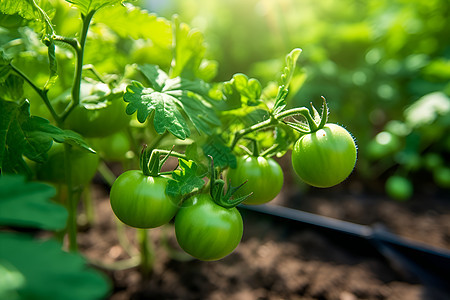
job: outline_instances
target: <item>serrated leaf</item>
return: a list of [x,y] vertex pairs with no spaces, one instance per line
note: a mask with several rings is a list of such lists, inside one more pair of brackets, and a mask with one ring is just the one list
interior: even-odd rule
[[[204,57],[206,50],[203,34],[199,31],[195,29],[191,29],[187,24],[180,22],[178,18],[175,16],[172,21],[172,28],[174,44],[174,56],[172,62],[172,66],[169,73],[171,78],[180,77],[190,79],[199,78],[203,80],[207,80],[211,79],[213,73],[217,71],[212,69],[218,66],[215,63],[210,61],[205,62]],[[207,72],[204,72],[205,63],[208,64],[208,68]]]
[[105,24],[121,37],[126,38],[130,37],[133,39],[150,39],[152,43],[161,48],[169,50],[172,45],[172,31],[170,22],[167,20],[140,8],[128,3],[124,5],[116,5],[106,10],[100,11],[96,16],[96,21]]
[[138,68],[142,73],[148,80],[150,83],[152,88],[157,91],[161,92],[164,86],[166,81],[169,79],[168,75],[157,66],[155,65],[146,64],[144,65],[139,65]]
[[229,166],[232,168],[236,168],[236,162],[237,164],[236,158],[233,154],[231,150],[223,141],[219,136],[213,136],[203,145],[202,149],[206,157],[207,156],[212,156],[214,161],[214,165],[217,167],[222,168]]
[[82,299],[87,300],[102,299],[106,297],[109,290],[110,286],[105,277],[99,272],[89,268],[81,255],[77,254],[64,252],[61,244],[54,240],[41,241],[33,239],[31,236],[4,232],[0,234],[0,264],[8,263],[21,273],[25,279],[25,283],[17,288],[16,293],[20,299],[54,299],[77,300]]
[[228,106],[228,110],[237,108],[243,106],[255,106],[261,103],[261,97],[262,87],[260,83],[257,79],[249,78],[246,74],[238,73],[233,75],[232,79],[229,81],[224,83],[223,89],[224,93]]
[[129,103],[126,110],[127,114],[132,114],[137,112],[137,118],[139,122],[143,123],[150,115],[154,114],[154,125],[157,132],[161,134],[167,130],[180,139],[184,139],[190,136],[191,132],[187,122],[185,116],[190,120],[199,133],[203,132],[209,135],[213,133],[213,129],[217,126],[220,126],[220,121],[211,105],[206,101],[209,88],[207,84],[200,80],[194,81],[188,80],[178,77],[169,79],[166,73],[165,73],[156,66],[148,65],[144,65],[139,67],[139,69],[149,81],[153,88],[147,88],[138,82],[134,82],[127,87],[127,91],[124,95],[124,100]]
[[202,188],[205,183],[203,179],[205,174],[198,174],[198,167],[196,163],[192,160],[187,161],[183,159],[179,159],[179,164],[180,170],[176,170],[172,172],[172,179],[168,183],[166,190],[167,194],[173,197],[186,195],[194,191]]
[[273,114],[276,114],[280,112],[285,108],[287,104],[285,100],[288,92],[289,85],[294,74],[295,68],[298,58],[302,51],[301,49],[295,48],[285,57],[286,65],[281,76],[279,84],[279,88],[277,97],[276,97],[274,106],[272,110]]
[[66,2],[68,2],[72,4],[79,9],[82,14],[86,16],[89,12],[97,11],[102,8],[109,5],[113,5],[119,3],[120,3],[124,0],[66,0]]
[[47,152],[51,147],[53,141],[69,143],[86,149],[92,152],[94,152],[79,134],[69,130],[63,130],[55,126],[50,124],[48,120],[35,116],[30,116],[29,109],[29,104],[26,100],[20,107],[18,104],[0,99],[0,168],[7,173],[26,173],[23,155],[34,161],[41,162],[45,161]]
[[15,175],[4,175],[0,177],[0,226],[12,226],[30,228],[37,228],[47,230],[60,230],[65,228],[68,214],[66,209],[62,206],[51,201],[56,192],[54,188],[45,184],[37,182],[26,182],[24,177]]
[[10,75],[6,77],[4,81],[0,80],[0,89],[3,93],[1,96],[3,99],[13,101],[17,101],[22,99],[24,93],[23,86],[24,82],[23,78],[18,76],[14,74],[10,74]]
[[[54,34],[54,30],[51,23],[51,19],[47,14],[54,11],[53,7],[49,5],[48,1],[40,0],[13,0],[15,1],[2,0],[0,3],[0,13],[12,15],[17,14],[25,19],[33,21],[39,20],[41,23],[33,27],[38,28],[45,28],[45,33]],[[47,11],[41,7],[45,7],[44,6],[52,11]]]
[[11,70],[11,64],[10,66],[11,59],[8,58],[5,53],[1,50],[0,51],[0,83],[4,82],[8,76]]
[[183,140],[190,135],[190,130],[184,118],[177,107],[177,99],[167,94],[156,91],[150,88],[146,88],[141,84],[137,82],[134,82],[127,87],[127,91],[124,95],[124,100],[129,103],[126,109],[127,114],[132,114],[137,111],[137,117],[139,122],[143,123],[150,114],[154,112],[154,125],[155,129],[159,134],[163,134],[167,130],[178,138]]
[[28,0],[16,0],[12,1],[4,0],[0,2],[0,12],[11,15],[18,14],[24,18],[30,20],[40,19],[40,14],[35,5],[34,1]]

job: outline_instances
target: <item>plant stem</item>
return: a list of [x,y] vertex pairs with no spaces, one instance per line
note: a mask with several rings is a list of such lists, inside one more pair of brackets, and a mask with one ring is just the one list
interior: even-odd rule
[[11,64],[10,65],[11,69],[18,75],[28,83],[42,99],[47,108],[58,125],[59,126],[61,122],[61,119],[56,112],[50,102],[47,95],[47,91],[45,91],[42,89],[36,86],[24,73],[15,67]]
[[70,104],[66,109],[61,117],[62,120],[64,121],[71,112],[80,102],[81,84],[83,67],[84,53],[85,47],[88,31],[92,18],[96,11],[92,9],[87,15],[82,17],[83,24],[81,32],[79,44],[75,48],[77,58],[75,72],[75,76],[73,85],[72,90],[72,100]]
[[293,115],[302,115],[307,121],[310,127],[311,131],[316,131],[318,128],[318,126],[312,117],[309,111],[306,107],[299,107],[301,108],[296,108],[284,111],[273,116],[266,120],[243,129],[235,133],[233,140],[231,144],[231,150],[233,150],[239,140],[244,136],[252,132],[273,127],[279,124],[280,120]]
[[154,257],[153,249],[150,243],[149,244],[148,231],[147,229],[138,229],[138,235],[140,247],[141,261],[140,266],[143,277],[147,277],[149,276],[151,272],[153,267]]
[[69,240],[69,250],[73,252],[77,252],[78,248],[77,241],[77,208],[78,200],[74,192],[71,175],[71,168],[72,168],[70,156],[71,152],[71,145],[64,143],[64,164],[66,181],[68,192],[68,197],[67,206],[68,212],[67,229]]
[[101,161],[98,167],[98,171],[103,178],[110,187],[112,186],[117,177],[115,175],[108,167],[105,163],[104,161]]
[[95,221],[95,207],[92,196],[90,185],[86,185],[84,189],[82,198],[86,216],[87,223],[90,227]]

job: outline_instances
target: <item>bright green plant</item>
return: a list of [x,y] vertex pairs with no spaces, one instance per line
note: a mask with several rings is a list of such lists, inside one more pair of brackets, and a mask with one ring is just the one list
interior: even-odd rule
[[[2,229],[0,235],[0,299],[47,299],[51,298],[66,299],[98,299],[106,296],[110,288],[109,284],[102,274],[87,267],[85,260],[78,254],[68,253],[62,250],[62,243],[52,238],[48,239],[37,238],[30,229],[56,231],[64,229],[68,215],[66,209],[62,206],[54,203],[50,200],[56,193],[54,188],[45,184],[34,182],[26,182],[23,176],[15,175],[1,175],[0,180],[0,225]],[[21,233],[17,229],[28,229],[28,233]]]
[[[77,250],[77,209],[80,193],[93,175],[93,169],[81,168],[85,157],[98,159],[86,138],[110,136],[118,132],[126,132],[131,152],[138,153],[142,143],[148,144],[141,156],[138,170],[126,171],[115,180],[111,178],[111,209],[124,224],[139,228],[152,228],[166,224],[175,216],[177,238],[182,248],[195,257],[206,260],[220,259],[236,249],[242,235],[242,222],[235,206],[248,198],[248,203],[257,204],[271,200],[281,190],[283,176],[272,157],[281,156],[290,151],[297,140],[327,130],[328,107],[324,98],[321,116],[313,106],[311,111],[305,107],[288,108],[288,96],[291,86],[298,89],[303,77],[295,72],[301,49],[295,48],[285,57],[285,68],[273,70],[273,77],[278,81],[264,86],[256,79],[241,73],[234,74],[228,81],[213,82],[218,64],[206,58],[206,48],[202,34],[174,17],[169,21],[118,0],[22,1],[14,5],[1,1],[0,10],[3,14],[19,14],[23,20],[0,36],[5,43],[0,52],[1,114],[0,139],[1,143],[0,166],[2,173],[22,173],[64,185],[67,192],[68,223],[65,229],[69,236],[69,250]],[[267,198],[261,199],[253,174],[244,174],[231,183],[227,181],[225,173],[233,174],[248,149],[253,147],[255,155],[268,162],[276,185]],[[321,178],[330,186],[342,182],[353,168],[356,156],[356,146],[350,136],[345,170],[336,175],[335,160],[323,159],[321,163]],[[152,261],[146,229],[140,229],[141,261],[144,272],[150,271]],[[172,171],[160,171],[168,156],[179,157],[179,167]],[[229,236],[209,252],[204,247],[214,241],[218,234],[229,232]],[[199,234],[205,232],[205,241],[198,243],[187,234],[190,228]],[[53,143],[64,143],[57,162],[52,152],[59,146]],[[207,223],[221,214],[233,216],[216,220],[214,229]],[[330,144],[336,149],[335,140],[320,140],[320,146]],[[259,163],[260,175],[264,177],[266,165]],[[105,164],[101,162],[99,169],[106,179],[106,175]],[[30,168],[24,158],[37,163],[36,168]],[[69,8],[68,3],[77,8],[77,15]],[[69,25],[69,21],[78,26],[78,31]],[[231,230],[222,230],[222,226],[231,226]],[[93,167],[97,163],[89,162],[88,166]],[[203,218],[192,217],[201,214]]]

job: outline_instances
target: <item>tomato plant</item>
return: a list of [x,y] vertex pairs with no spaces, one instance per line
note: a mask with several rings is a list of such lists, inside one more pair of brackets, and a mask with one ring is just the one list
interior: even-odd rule
[[[99,160],[99,156],[86,150],[73,147],[69,153],[70,173],[71,180],[73,185],[76,186],[84,185],[90,182],[96,173]],[[44,163],[36,164],[36,174],[38,179],[55,183],[66,183],[66,175],[65,152],[64,145],[60,143],[54,143],[54,144],[48,153],[48,158]]]
[[314,132],[303,135],[295,144],[292,153],[292,163],[295,171],[303,181],[313,186],[320,187],[331,187],[341,182],[349,176],[355,166],[356,160],[356,146],[353,138],[347,130],[340,126],[335,124],[326,124],[324,127]]
[[105,100],[102,107],[97,104],[93,105],[88,101],[81,101],[81,102],[66,119],[66,126],[71,129],[81,134],[86,137],[104,137],[115,133],[126,128],[130,118],[126,115],[124,102],[120,99],[120,95],[113,95],[110,100]]
[[[288,109],[288,94],[299,88],[304,76],[294,71],[301,49],[293,49],[285,58],[285,65],[277,79],[278,87],[270,84],[264,87],[257,79],[238,73],[225,82],[214,82],[218,64],[206,58],[207,51],[202,34],[174,17],[170,20],[159,18],[130,4],[122,5],[120,0],[106,1],[69,1],[77,10],[61,3],[52,11],[52,1],[20,1],[13,6],[0,5],[0,12],[27,17],[26,28],[15,28],[0,50],[0,87],[6,87],[6,92],[0,96],[0,140],[3,144],[0,153],[1,173],[24,173],[31,177],[64,183],[67,188],[68,219],[66,229],[70,250],[77,251],[77,217],[79,200],[89,198],[80,196],[98,169],[100,175],[111,185],[110,202],[112,210],[120,221],[138,229],[142,269],[149,269],[151,264],[146,228],[153,228],[169,223],[175,216],[175,231],[180,247],[193,256],[203,260],[217,260],[231,253],[240,242],[243,232],[243,221],[236,207],[239,203],[260,204],[272,200],[282,189],[284,178],[283,171],[272,157],[280,157],[291,150],[300,133],[304,142],[308,136],[318,136],[310,146],[294,147],[294,156],[306,148],[309,156],[296,159],[294,166],[316,160],[300,170],[313,177],[318,169],[322,186],[329,186],[342,181],[353,168],[356,157],[356,147],[351,137],[344,129],[327,124],[328,108],[324,98],[321,116],[315,108],[295,107]],[[116,178],[111,160],[122,160],[129,148],[135,149],[146,144],[138,162],[132,158],[124,168],[131,167]],[[78,30],[52,23],[66,18],[81,26]],[[255,143],[253,155],[243,156],[250,143]],[[178,158],[178,165],[164,164],[171,155]],[[35,175],[26,161],[36,162],[38,167]],[[46,72],[30,70],[34,66],[48,66]],[[23,54],[33,50],[40,60]],[[308,180],[301,172],[300,177],[317,186],[317,181]],[[98,156],[93,149],[98,151],[103,159],[98,165]],[[18,43],[17,35],[28,42]],[[41,108],[48,111],[41,114]]]
[[274,199],[282,189],[284,176],[281,167],[274,159],[261,157],[247,156],[237,157],[237,169],[230,168],[227,174],[227,178],[230,180],[231,184],[236,186],[246,181],[247,181],[236,193],[236,195],[241,196],[253,193],[242,203],[247,204],[262,204],[270,201]]
[[176,216],[175,221],[175,231],[177,240],[182,249],[191,255],[201,260],[207,261],[220,259],[228,255],[238,246],[243,234],[243,223],[241,215],[235,207],[227,208],[221,206],[215,203],[209,194],[199,194],[190,198],[184,202]]
[[413,186],[411,182],[406,178],[402,176],[396,175],[392,175],[394,176],[389,177],[385,184],[386,193],[392,198],[396,200],[403,201],[407,200],[412,196],[413,192]]
[[145,176],[141,170],[130,170],[121,174],[114,183],[110,192],[110,198],[111,206],[116,216],[124,223],[130,226],[140,228],[155,228],[167,223],[174,217],[178,209],[176,199],[172,199],[166,193],[166,187],[169,179],[162,176]]
[[101,138],[92,139],[91,141],[94,148],[99,154],[102,158],[108,161],[125,161],[127,152],[130,151],[131,146],[130,141],[126,133],[122,131],[117,132],[111,135]]

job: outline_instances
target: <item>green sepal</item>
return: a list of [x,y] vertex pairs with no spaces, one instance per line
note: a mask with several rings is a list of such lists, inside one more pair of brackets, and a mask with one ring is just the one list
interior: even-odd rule
[[211,174],[210,183],[210,194],[212,198],[216,204],[228,209],[235,207],[244,201],[253,194],[253,193],[237,198],[233,198],[233,194],[241,187],[247,182],[245,182],[240,185],[236,187],[231,186],[231,181],[228,182],[228,189],[225,185],[225,181],[219,178],[218,171],[214,168],[214,164],[213,157],[209,156],[211,160],[211,165],[210,176]]

